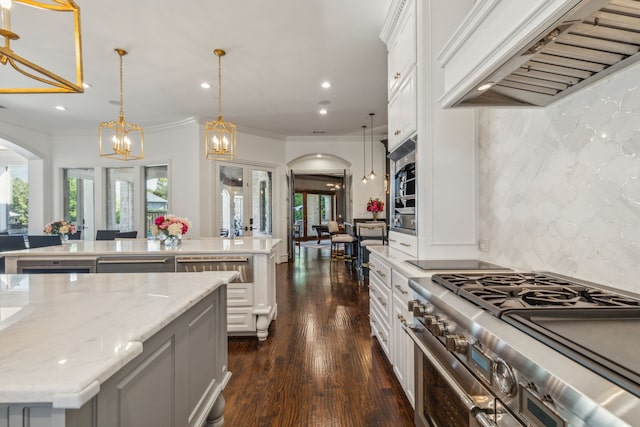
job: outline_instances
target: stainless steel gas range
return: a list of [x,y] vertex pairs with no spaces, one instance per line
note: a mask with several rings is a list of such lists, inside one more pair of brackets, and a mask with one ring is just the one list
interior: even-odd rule
[[550,273],[456,273],[409,280],[416,297],[409,305],[414,314],[414,324],[405,329],[416,345],[416,426],[558,426],[631,426],[640,423],[640,313],[640,300],[634,295],[602,286]]

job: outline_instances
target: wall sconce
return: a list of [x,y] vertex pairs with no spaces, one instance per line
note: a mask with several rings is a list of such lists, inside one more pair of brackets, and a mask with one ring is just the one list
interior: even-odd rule
[[[84,93],[80,24],[80,10],[73,0],[55,0],[45,3],[32,0],[0,0],[1,23],[0,28],[0,65],[9,65],[20,74],[12,74],[10,78],[3,77],[3,83],[0,87],[0,94],[35,93]],[[33,59],[28,59],[19,51],[14,51],[11,45],[12,40],[18,48],[21,43],[17,41],[22,37],[34,44],[32,34],[18,34],[12,31],[11,26],[12,13],[16,21],[20,20],[25,21],[30,20],[37,22],[42,19],[39,12],[45,12],[45,19],[49,19],[57,12],[73,12],[73,23],[75,58],[75,83],[55,72],[35,63]],[[66,57],[64,46],[55,45],[51,46],[42,46],[56,51],[59,55]],[[41,35],[43,43],[47,41],[46,36]],[[56,25],[62,28],[63,24],[56,21]],[[33,32],[38,33],[39,28],[35,28]],[[40,39],[36,40],[36,44],[41,43]],[[71,50],[71,44],[69,44],[69,54]],[[16,9],[14,5],[22,6]],[[19,28],[25,28],[24,24]]]
[[390,179],[389,174],[386,174],[384,180],[384,190],[387,195],[391,194],[390,193],[390,187],[389,182],[390,184]]

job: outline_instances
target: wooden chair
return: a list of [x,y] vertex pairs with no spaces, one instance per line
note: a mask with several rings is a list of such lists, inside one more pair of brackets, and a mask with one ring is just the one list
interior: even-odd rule
[[96,232],[96,236],[95,241],[102,240],[115,240],[117,232],[118,234],[120,230],[97,230]]
[[60,245],[62,244],[61,237],[60,235],[28,235],[28,243],[30,249]]

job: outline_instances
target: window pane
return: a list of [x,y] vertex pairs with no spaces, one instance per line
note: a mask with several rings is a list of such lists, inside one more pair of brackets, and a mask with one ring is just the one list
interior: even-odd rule
[[92,240],[95,232],[94,219],[94,169],[64,169],[63,174],[64,178],[63,199],[63,203],[64,219],[76,225],[77,229],[80,233],[80,239]]
[[168,165],[161,165],[159,166],[153,166],[145,167],[145,220],[145,234],[149,237],[151,227],[157,217],[168,214]]
[[6,165],[0,165],[0,232],[11,234],[23,234],[27,233],[28,227],[28,202],[29,198],[28,179],[28,166]]
[[271,194],[272,190],[272,176],[271,172],[259,170],[252,170],[252,204],[253,236],[262,236],[271,235],[272,227],[271,215],[272,211],[271,202],[272,198]]
[[227,166],[221,165],[219,180],[221,188],[220,201],[220,237],[236,237],[243,236],[243,167]]
[[134,168],[109,168],[107,171],[107,229],[116,229],[122,231],[130,231],[134,230],[134,214],[133,210],[134,192]]

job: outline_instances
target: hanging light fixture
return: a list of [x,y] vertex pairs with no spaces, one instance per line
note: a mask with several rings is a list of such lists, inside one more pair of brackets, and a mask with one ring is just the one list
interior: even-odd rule
[[123,104],[123,57],[128,52],[124,50],[116,47],[115,51],[119,56],[120,82],[120,106],[119,119],[116,121],[110,121],[104,122],[99,125],[99,148],[100,156],[121,160],[135,160],[144,158],[144,131],[140,126],[126,122],[124,119]]
[[227,53],[221,49],[217,49],[213,51],[218,58],[218,107],[219,113],[217,121],[208,121],[205,126],[206,150],[206,159],[213,160],[228,160],[233,159],[236,155],[236,126],[229,122],[224,121],[222,115],[222,91],[221,68],[221,57]]
[[369,113],[369,115],[371,119],[371,124],[370,128],[371,134],[371,171],[369,175],[369,177],[372,181],[376,176],[373,167],[374,154],[373,153],[373,119],[374,113]]
[[363,124],[362,129],[363,127],[363,176],[361,180],[363,184],[367,182],[366,172],[366,163],[365,165],[366,159],[366,130],[367,126]]
[[[83,83],[82,55],[80,25],[80,10],[73,0],[51,0],[47,3],[31,0],[0,0],[1,23],[0,28],[0,65],[9,65],[18,73],[2,79],[3,83],[0,86],[0,94],[31,93],[84,93]],[[12,49],[11,42],[19,40],[25,34],[19,35],[11,30],[11,14],[15,13],[17,18],[33,17],[36,12],[30,12],[20,8],[12,10],[13,4],[32,7],[39,12],[46,12],[46,19],[51,19],[54,15],[47,12],[72,12],[74,29],[73,47],[75,51],[75,82],[70,81],[56,72],[49,70],[16,52]],[[31,44],[39,44],[42,40],[35,39],[31,35],[27,35]],[[65,46],[45,46],[57,51],[64,50]],[[60,28],[64,27],[60,21],[56,20],[53,24]],[[28,26],[23,22],[20,28]],[[71,43],[69,43],[69,54],[71,51]],[[43,19],[39,15],[37,19]],[[67,55],[67,51],[61,52]],[[19,41],[14,44],[19,45]]]

